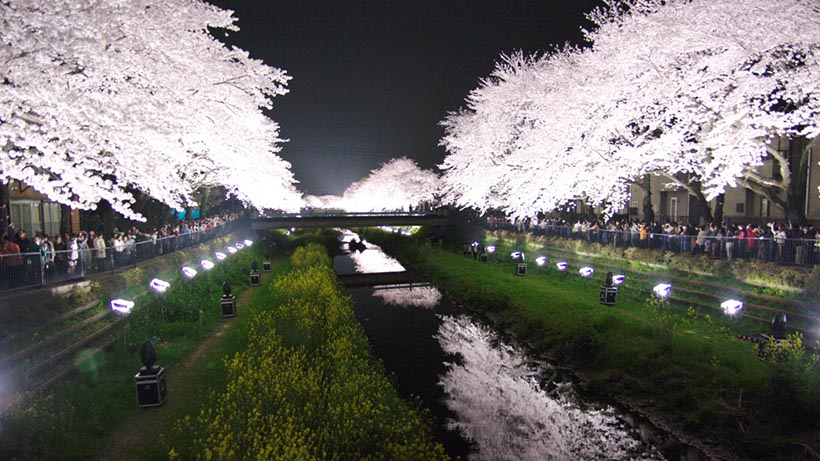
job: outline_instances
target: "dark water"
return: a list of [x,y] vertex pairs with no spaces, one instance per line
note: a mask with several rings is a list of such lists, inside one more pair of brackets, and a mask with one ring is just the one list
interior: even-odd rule
[[[613,409],[603,405],[580,404],[568,384],[555,381],[554,370],[546,364],[533,361],[515,347],[507,345],[496,335],[449,302],[431,285],[409,284],[346,289],[354,302],[357,317],[365,329],[373,353],[381,359],[400,394],[427,409],[437,428],[437,437],[452,457],[473,460],[664,459],[660,452],[643,440]],[[338,274],[397,272],[404,268],[369,244],[367,250],[335,257],[335,266]],[[563,389],[565,385],[570,391],[558,393],[550,391]],[[359,237],[354,234],[346,234],[345,240]]]

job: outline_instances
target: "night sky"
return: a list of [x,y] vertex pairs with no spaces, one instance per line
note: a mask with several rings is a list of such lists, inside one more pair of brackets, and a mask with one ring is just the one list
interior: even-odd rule
[[598,0],[486,1],[326,1],[210,0],[215,5],[235,11],[240,31],[221,38],[246,50],[269,65],[282,68],[292,77],[287,95],[274,98],[271,118],[281,124],[281,136],[290,140],[279,154],[290,162],[300,190],[310,195],[341,194],[345,188],[391,158],[409,156],[423,168],[433,168],[444,159],[445,150],[437,145],[444,132],[438,124],[449,112],[464,106],[464,99],[492,70],[501,53],[523,50],[526,54],[544,51],[568,41],[578,43],[582,39],[581,26],[588,24],[582,15],[599,4]]

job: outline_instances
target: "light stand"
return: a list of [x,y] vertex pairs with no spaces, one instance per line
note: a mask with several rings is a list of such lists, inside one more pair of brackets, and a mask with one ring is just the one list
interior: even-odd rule
[[230,317],[234,317],[236,314],[235,296],[231,294],[232,287],[231,287],[230,283],[226,281],[222,286],[224,294],[220,301],[222,317],[225,318]]
[[250,274],[250,286],[259,286],[261,282],[258,267],[256,260],[253,260],[252,262]]
[[155,347],[151,341],[145,341],[140,349],[141,360],[144,365],[134,377],[138,402],[140,407],[153,407],[162,405],[165,401],[167,397],[167,390],[165,373],[164,368],[155,366],[156,356]]

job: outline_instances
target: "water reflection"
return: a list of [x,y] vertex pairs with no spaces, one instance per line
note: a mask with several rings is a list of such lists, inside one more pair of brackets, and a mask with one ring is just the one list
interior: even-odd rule
[[544,367],[525,362],[525,358],[511,347],[502,343],[493,333],[474,323],[466,316],[444,316],[437,338],[445,352],[459,355],[460,363],[450,363],[440,382],[448,396],[446,402],[448,406],[459,417],[449,423],[450,427],[458,430],[478,447],[478,453],[469,456],[475,460],[484,460],[651,459],[663,459],[657,451],[634,437],[609,407],[599,410],[582,410],[565,396],[550,396],[539,384],[539,377],[543,375]]
[[442,296],[438,289],[433,286],[426,284],[412,284],[408,285],[386,285],[374,287],[373,291],[373,295],[381,299],[385,304],[398,306],[431,309],[438,305]]
[[340,240],[343,244],[342,246],[347,249],[349,242],[354,241],[364,243],[365,251],[350,251],[349,255],[353,262],[357,273],[371,273],[398,272],[405,271],[405,268],[396,260],[386,255],[378,246],[361,240],[357,234],[348,230],[342,230],[342,236]]

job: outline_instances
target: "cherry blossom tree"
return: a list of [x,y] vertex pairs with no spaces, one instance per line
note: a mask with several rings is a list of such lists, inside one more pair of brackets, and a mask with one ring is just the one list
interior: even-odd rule
[[389,161],[381,165],[378,169],[374,170],[366,177],[348,187],[337,205],[348,211],[381,211],[403,209],[409,206],[415,207],[422,202],[431,202],[435,200],[440,190],[440,179],[435,172],[419,168],[415,162],[406,157],[400,157]]
[[279,126],[262,114],[262,109],[270,108],[271,98],[286,93],[287,73],[252,59],[244,50],[227,48],[211,36],[209,30],[236,29],[233,14],[197,0],[137,0],[128,2],[79,0],[59,0],[48,5],[32,0],[7,0],[0,2],[1,35],[0,52],[0,180],[18,179],[25,182],[56,201],[83,209],[94,208],[101,199],[109,202],[114,210],[130,218],[141,218],[131,208],[134,198],[128,188],[137,189],[177,209],[192,202],[192,193],[199,186],[221,185],[244,201],[263,208],[296,208],[301,203],[288,163],[274,154],[280,150]]
[[[586,33],[592,47],[583,51],[565,47],[539,57],[503,57],[493,74],[468,96],[466,109],[449,115],[443,122],[446,134],[441,142],[449,153],[443,164],[445,190],[459,205],[483,208],[502,206],[514,215],[529,215],[577,198],[618,209],[628,198],[625,185],[651,174],[663,174],[706,202],[722,194],[727,187],[747,186],[789,209],[794,207],[789,190],[797,190],[792,179],[801,175],[789,159],[771,146],[777,138],[790,138],[797,147],[818,134],[818,110],[817,51],[820,44],[820,8],[816,2],[800,0],[608,0],[607,6],[588,15],[597,28]],[[760,174],[760,168],[769,156],[779,164],[779,180]]]

